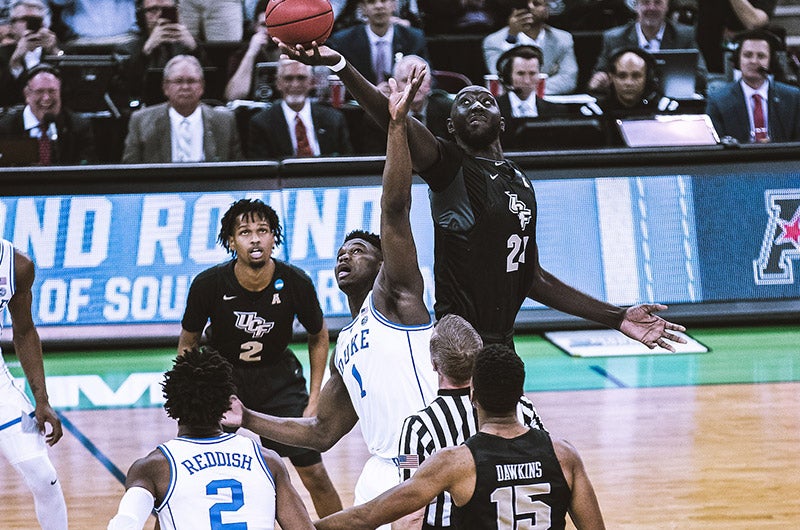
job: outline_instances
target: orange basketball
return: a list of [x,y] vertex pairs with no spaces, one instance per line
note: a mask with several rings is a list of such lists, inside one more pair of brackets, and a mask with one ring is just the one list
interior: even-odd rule
[[265,22],[270,36],[275,37],[290,45],[300,44],[308,48],[314,40],[320,45],[328,38],[332,30],[334,22],[334,15],[331,5],[328,0],[270,0],[267,5]]

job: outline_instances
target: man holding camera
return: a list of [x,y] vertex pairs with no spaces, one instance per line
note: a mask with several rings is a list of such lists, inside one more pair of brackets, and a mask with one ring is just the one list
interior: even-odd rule
[[26,73],[41,62],[45,56],[61,54],[55,34],[50,30],[50,11],[46,4],[40,0],[15,0],[10,7],[10,35],[14,42],[0,47],[0,106],[9,106],[23,103],[22,90]]

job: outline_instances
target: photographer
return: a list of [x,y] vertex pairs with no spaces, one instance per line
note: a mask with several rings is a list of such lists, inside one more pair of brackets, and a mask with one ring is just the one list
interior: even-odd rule
[[22,84],[23,75],[42,61],[45,56],[61,54],[55,34],[50,30],[50,12],[46,4],[39,0],[15,0],[10,7],[11,28],[9,33],[14,42],[0,47],[0,106],[9,106],[23,103]]

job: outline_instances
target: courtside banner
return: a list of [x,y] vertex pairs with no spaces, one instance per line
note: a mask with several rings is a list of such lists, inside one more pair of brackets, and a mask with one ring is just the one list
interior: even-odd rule
[[[199,272],[229,258],[216,241],[222,215],[233,202],[244,197],[261,199],[277,210],[283,226],[283,242],[274,256],[303,268],[314,281],[326,317],[348,317],[347,302],[336,286],[333,270],[336,253],[345,235],[354,228],[379,232],[380,187],[372,184],[271,190],[23,196],[0,198],[0,234],[33,259],[37,266],[33,307],[34,321],[46,334],[48,328],[65,330],[65,338],[80,336],[81,328],[103,338],[111,327],[122,327],[125,333],[151,333],[140,326],[169,324],[171,334],[181,320],[190,282]],[[797,270],[798,252],[797,211],[800,179],[798,174],[755,176],[739,183],[740,178],[718,177],[708,179],[686,175],[538,180],[532,183],[537,193],[537,240],[542,266],[566,282],[597,297],[621,305],[655,301],[671,303],[764,299],[798,296]],[[426,184],[414,184],[411,217],[420,266],[426,284],[425,301],[433,309],[433,232]],[[509,210],[516,214],[534,208],[509,197]],[[497,256],[504,263],[514,262],[516,249],[509,245],[508,256]],[[533,314],[543,306],[529,300],[522,308]]]

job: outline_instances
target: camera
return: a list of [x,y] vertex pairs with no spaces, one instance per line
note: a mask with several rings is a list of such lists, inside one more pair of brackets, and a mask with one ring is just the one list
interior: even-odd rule
[[171,23],[178,23],[178,14],[176,6],[166,6],[161,8],[161,12],[160,17],[167,20]]
[[32,32],[37,32],[42,27],[43,23],[43,18],[35,16],[27,16],[24,17],[26,24],[26,29]]
[[512,0],[510,3],[512,8],[515,9],[528,9],[528,0]]

